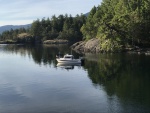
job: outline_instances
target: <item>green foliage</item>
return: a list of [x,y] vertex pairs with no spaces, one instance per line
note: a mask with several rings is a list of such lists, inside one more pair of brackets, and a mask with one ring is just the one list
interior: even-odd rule
[[57,18],[54,14],[50,20],[49,18],[47,19],[43,18],[40,22],[39,20],[35,21],[32,23],[31,32],[34,37],[38,37],[37,36],[41,38],[41,40],[46,41],[44,40],[61,39],[69,40],[71,42],[81,41],[83,36],[82,35],[81,31],[80,30],[81,27],[85,22],[86,17],[83,15],[78,16],[80,15],[75,16],[77,17],[72,17],[71,15],[69,16],[66,14],[65,16],[61,15],[60,14]]
[[[96,26],[94,24],[94,18],[93,18],[95,13],[96,13],[97,8],[94,6],[90,12],[86,21],[86,24],[83,25],[81,29],[82,32],[84,36],[88,39],[95,38],[96,34],[95,30],[96,32]],[[94,29],[94,30],[93,31],[93,29]]]
[[22,34],[18,34],[16,41],[19,43],[34,43],[35,42],[35,38],[28,33],[20,33]]
[[101,49],[100,47],[101,51],[106,52],[110,52],[121,51],[121,47],[122,48],[119,42],[119,41],[111,39],[106,39],[108,40],[104,39],[104,41],[101,41]]
[[16,29],[16,30],[11,29],[10,31],[4,31],[0,36],[0,40],[6,42],[8,42],[8,40],[11,40],[11,42],[15,42],[15,44],[18,37],[18,34],[25,33],[29,32],[28,31],[27,29],[21,28],[20,29]]
[[[35,43],[39,43],[46,40],[59,39],[63,39],[67,40],[71,42],[74,42],[81,41],[83,36],[80,30],[81,26],[85,23],[86,19],[86,17],[85,16],[81,14],[82,15],[78,15],[75,17],[69,16],[66,14],[65,16],[61,15],[60,14],[57,18],[54,14],[51,19],[47,18],[47,19],[44,18],[40,20],[38,19],[33,22],[30,29],[23,29],[23,28],[15,30],[6,31],[1,34],[3,35],[0,35],[0,40],[2,41],[11,39],[22,43],[26,43],[31,42],[33,43],[33,40]],[[31,35],[29,37],[19,38],[18,37],[19,34],[23,34],[21,33],[27,33]],[[32,41],[29,41],[29,39],[32,39]]]
[[47,18],[47,19],[43,18],[42,20],[37,19],[37,20],[33,22],[31,28],[26,30],[25,29],[13,30],[8,31],[4,32],[0,36],[0,40],[16,40],[16,37],[21,33],[25,33],[25,32],[29,33],[34,37],[36,42],[39,42],[47,40],[58,39],[63,39],[67,40],[71,42],[75,42],[83,40],[83,39],[88,40],[94,38],[99,38],[100,40],[100,47],[101,51],[112,51],[112,52],[121,50],[127,46],[150,46],[150,1],[148,0],[103,0],[101,4],[97,7],[94,6],[91,10],[87,18],[83,15],[76,15],[76,17],[72,17],[71,15],[59,15],[57,18],[54,14],[51,19]]
[[96,38],[96,37],[101,39],[101,43],[100,45],[102,50],[107,51],[113,51],[120,50],[127,45],[148,46],[146,45],[150,46],[150,1],[146,0],[103,0],[103,2],[96,8],[94,7],[91,11],[87,19],[86,23],[82,26],[81,30],[84,36],[87,40],[92,38]]

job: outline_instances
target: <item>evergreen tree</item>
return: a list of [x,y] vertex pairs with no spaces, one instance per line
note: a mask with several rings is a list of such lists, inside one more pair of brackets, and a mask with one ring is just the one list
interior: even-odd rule
[[90,12],[90,13],[87,18],[86,22],[87,23],[83,25],[81,29],[82,32],[84,36],[88,39],[94,38],[96,35],[96,30],[92,30],[96,28],[95,25],[93,18],[95,13],[96,13],[97,8],[94,6]]
[[150,45],[150,18],[150,1],[146,0],[103,0],[103,2],[97,7],[99,8],[93,8],[90,13],[90,14],[87,19],[85,24],[82,26],[81,30],[83,34],[86,39],[95,38],[100,38],[100,49],[103,51],[112,51],[121,50],[123,46],[124,47],[133,46],[137,45],[138,46]]

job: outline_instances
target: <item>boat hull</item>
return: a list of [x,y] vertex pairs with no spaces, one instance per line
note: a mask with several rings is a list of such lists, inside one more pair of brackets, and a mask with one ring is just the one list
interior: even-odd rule
[[70,60],[64,59],[56,59],[58,63],[63,63],[67,64],[74,63],[72,64],[81,63],[81,59],[74,59]]

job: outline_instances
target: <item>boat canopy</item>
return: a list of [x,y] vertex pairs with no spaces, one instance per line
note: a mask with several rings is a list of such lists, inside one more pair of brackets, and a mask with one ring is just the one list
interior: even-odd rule
[[65,56],[64,54],[64,58],[69,58],[73,59],[74,57],[75,56],[71,55],[66,54]]

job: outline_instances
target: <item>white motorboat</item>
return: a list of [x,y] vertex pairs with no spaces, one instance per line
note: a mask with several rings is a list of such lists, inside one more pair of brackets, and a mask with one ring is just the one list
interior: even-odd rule
[[72,55],[66,54],[66,56],[65,54],[63,58],[61,58],[57,57],[56,59],[58,63],[81,63],[81,60],[83,59],[74,59],[74,56]]

